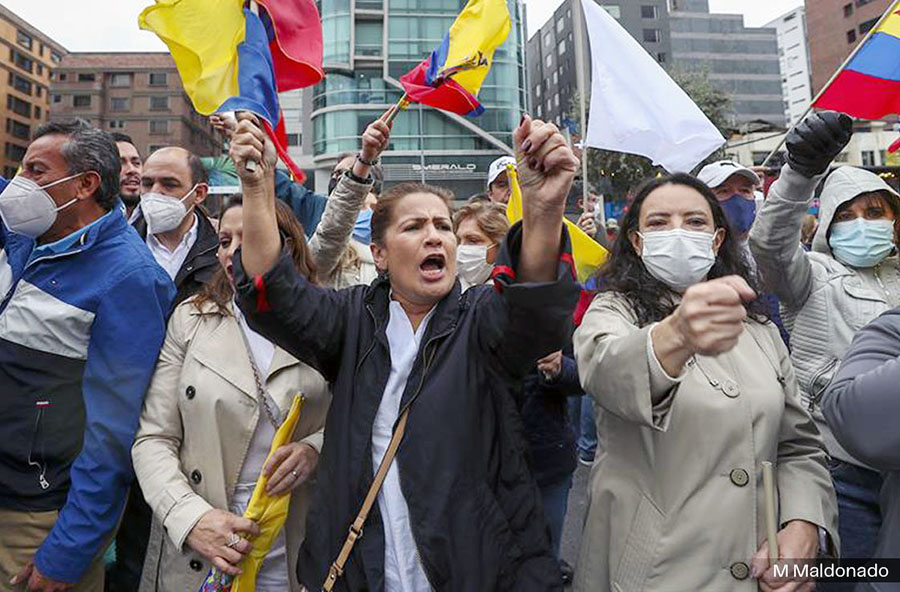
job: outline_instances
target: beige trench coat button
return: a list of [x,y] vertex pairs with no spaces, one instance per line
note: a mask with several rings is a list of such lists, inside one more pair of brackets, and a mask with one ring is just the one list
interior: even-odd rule
[[740,394],[740,389],[739,385],[735,382],[731,380],[726,380],[722,386],[722,390],[727,397],[732,398],[737,398]]
[[741,487],[745,486],[749,481],[749,476],[746,470],[742,469],[735,469],[730,472],[730,479],[736,486]]
[[742,562],[734,562],[730,567],[730,572],[733,577],[738,580],[742,580],[746,579],[749,575],[749,567],[746,563]]

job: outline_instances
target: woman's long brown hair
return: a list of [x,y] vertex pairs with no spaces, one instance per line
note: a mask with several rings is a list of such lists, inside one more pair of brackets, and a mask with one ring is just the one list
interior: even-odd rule
[[[290,208],[280,201],[276,201],[276,218],[279,231],[285,244],[290,250],[297,271],[309,281],[313,283],[317,283],[317,271],[316,264],[306,240],[304,230]],[[225,269],[220,266],[214,277],[205,285],[193,300],[193,304],[198,310],[202,311],[204,305],[208,303],[216,304],[218,314],[227,314],[234,295],[234,290],[226,274]],[[236,198],[225,206],[220,214],[219,221],[220,225],[225,212],[234,207],[243,207],[241,198]]]

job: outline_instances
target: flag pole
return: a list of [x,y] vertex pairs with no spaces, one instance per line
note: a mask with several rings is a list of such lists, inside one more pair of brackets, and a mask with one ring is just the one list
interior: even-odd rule
[[765,167],[773,157],[781,148],[785,144],[787,136],[796,126],[800,122],[812,111],[814,105],[825,93],[840,74],[858,53],[876,31],[890,15],[894,13],[900,3],[900,0],[895,0],[882,15],[872,28],[866,34],[840,66],[832,75],[828,81],[811,101],[809,106],[797,121],[791,125],[789,129],[785,132],[784,136],[774,150],[772,150],[763,162],[761,166]]
[[[255,160],[250,159],[245,162],[244,166],[245,170],[252,173],[257,170],[258,164]],[[259,8],[258,3],[254,0],[250,0],[248,7],[252,14],[259,16]]]
[[[589,196],[588,181],[588,147],[586,143],[587,129],[585,65],[585,49],[584,45],[585,21],[582,10],[581,0],[572,0],[572,4],[578,4],[572,9],[573,19],[573,26],[575,30],[576,60],[576,72],[580,106],[581,138],[582,198],[582,204],[587,204]],[[600,221],[604,228],[606,223],[605,204],[602,194],[597,205],[600,209],[601,214]]]

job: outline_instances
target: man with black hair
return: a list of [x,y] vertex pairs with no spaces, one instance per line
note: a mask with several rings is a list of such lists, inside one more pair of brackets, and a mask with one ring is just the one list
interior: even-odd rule
[[121,165],[120,176],[120,188],[119,195],[126,208],[126,217],[131,224],[138,214],[134,213],[140,201],[140,196],[142,165],[141,156],[131,137],[122,133],[115,132],[111,134],[119,151]]
[[0,418],[0,494],[0,582],[23,585],[29,590],[101,590],[103,586],[103,553],[117,525],[133,475],[130,452],[145,392],[162,344],[175,291],[172,283],[132,232],[121,213],[119,155],[111,136],[80,120],[64,123],[47,123],[38,128],[22,162],[22,170],[0,194]]
[[133,222],[133,226],[145,240],[153,256],[175,283],[177,290],[176,302],[179,303],[196,293],[214,276],[219,265],[216,256],[218,245],[217,232],[206,213],[200,207],[208,195],[208,173],[199,157],[181,147],[168,147],[157,150],[149,156],[142,167],[140,213]]

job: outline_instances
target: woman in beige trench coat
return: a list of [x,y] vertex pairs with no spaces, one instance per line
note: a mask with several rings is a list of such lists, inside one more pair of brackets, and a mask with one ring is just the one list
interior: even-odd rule
[[[234,574],[250,546],[243,538],[255,532],[254,524],[240,517],[261,470],[270,472],[270,494],[292,492],[288,515],[282,534],[263,563],[255,588],[260,592],[300,591],[293,569],[304,534],[305,516],[309,500],[308,481],[317,463],[330,396],[326,382],[319,373],[248,329],[232,299],[231,257],[241,242],[242,208],[238,205],[226,209],[219,222],[221,272],[200,294],[177,307],[170,321],[167,336],[148,392],[132,454],[137,476],[154,516],[140,591],[191,592],[198,590],[212,564]],[[293,247],[295,263],[301,272],[315,280],[314,265],[301,228],[285,206],[278,210],[279,229]],[[278,422],[285,416],[296,393],[302,393],[305,399],[294,435],[294,441],[279,448],[271,461],[262,466]],[[267,398],[263,404],[255,375],[257,371]]]
[[[575,579],[576,590],[634,592],[643,590],[684,591],[769,590],[777,582],[769,565],[760,462],[769,461],[776,465],[778,540],[781,558],[815,558],[822,539],[828,547],[836,547],[836,505],[821,439],[801,403],[787,351],[751,286],[753,282],[714,195],[701,182],[684,174],[651,180],[641,188],[627,216],[601,283],[607,291],[595,298],[575,335],[575,352],[583,387],[596,400],[599,445],[589,485],[589,503]],[[810,582],[791,582],[780,590],[811,590]]]

